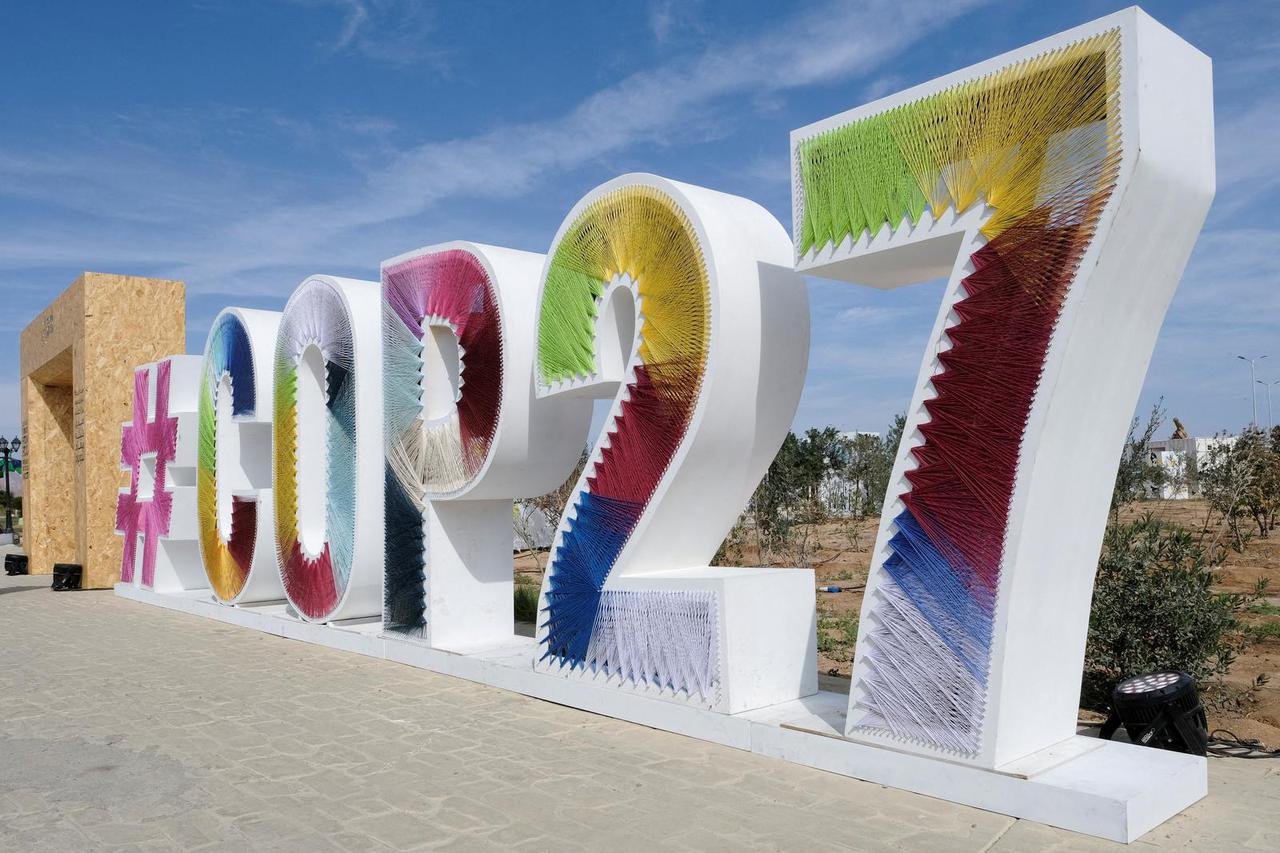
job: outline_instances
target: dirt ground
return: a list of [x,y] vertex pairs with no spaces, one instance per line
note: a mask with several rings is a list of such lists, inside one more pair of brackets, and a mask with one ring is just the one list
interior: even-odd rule
[[[1204,692],[1211,729],[1226,729],[1241,738],[1256,738],[1271,748],[1280,747],[1280,530],[1265,539],[1253,538],[1244,553],[1229,552],[1218,572],[1217,590],[1251,594],[1258,578],[1269,578],[1268,599],[1246,614],[1247,629],[1252,639],[1227,676]],[[828,523],[809,530],[804,546],[787,555],[770,555],[764,561],[749,540],[729,553],[734,565],[794,565],[804,562],[814,568],[818,587],[839,587],[839,592],[815,591],[819,625],[819,671],[829,684],[850,676],[857,627],[878,521],[874,518],[858,523]],[[1202,501],[1145,501],[1130,512],[1151,512],[1159,518],[1198,530],[1207,512]],[[539,584],[546,556],[525,554],[516,556],[516,583]],[[1269,683],[1251,689],[1259,674],[1273,677]]]

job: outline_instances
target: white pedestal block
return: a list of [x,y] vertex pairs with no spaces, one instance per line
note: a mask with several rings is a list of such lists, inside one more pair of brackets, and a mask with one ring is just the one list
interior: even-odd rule
[[534,667],[541,673],[596,685],[610,684],[611,688],[646,697],[697,705],[721,713],[734,714],[808,696],[817,692],[815,611],[813,605],[814,573],[810,570],[753,568],[702,567],[619,577],[611,583],[610,590],[655,593],[712,592],[716,617],[718,690],[714,701],[702,702],[699,698],[621,679],[590,669],[568,669],[551,660],[539,660]]
[[510,637],[513,623],[513,573],[511,551],[507,541],[512,522],[512,500],[481,501],[431,501],[425,510],[429,548],[428,618],[427,625],[431,646],[449,651],[466,652],[500,644]]

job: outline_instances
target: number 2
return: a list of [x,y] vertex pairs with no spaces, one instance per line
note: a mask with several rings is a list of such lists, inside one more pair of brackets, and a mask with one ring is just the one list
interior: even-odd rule
[[[788,240],[775,219],[751,201],[651,176],[622,176],[590,192],[567,216],[549,252],[539,305],[537,381],[540,397],[587,395],[614,399],[607,420],[557,532],[543,588],[539,665],[732,712],[788,699],[816,688],[812,647],[812,573],[706,567],[784,438],[798,402],[807,358],[808,312],[802,282],[791,272]],[[766,601],[778,616],[769,626],[751,625],[750,609]],[[757,678],[732,677],[741,659],[757,663]]]

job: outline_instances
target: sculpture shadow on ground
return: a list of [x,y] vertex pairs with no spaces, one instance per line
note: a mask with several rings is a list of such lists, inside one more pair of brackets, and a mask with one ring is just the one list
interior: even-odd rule
[[38,585],[29,585],[0,588],[0,595],[11,593],[21,592],[30,590],[45,589],[49,587],[45,584]]

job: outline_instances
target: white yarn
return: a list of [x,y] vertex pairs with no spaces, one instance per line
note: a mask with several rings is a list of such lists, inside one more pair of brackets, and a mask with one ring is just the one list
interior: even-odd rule
[[658,689],[698,696],[709,705],[717,700],[720,685],[717,600],[713,591],[651,591],[606,589],[601,594],[587,659],[622,679],[644,684]]
[[[458,412],[455,406],[449,414],[434,420],[426,420],[421,388],[423,344],[412,333],[392,308],[384,302],[384,387],[386,416],[385,429],[387,460],[394,474],[420,510],[424,510],[428,495],[447,495],[466,486],[470,479],[465,467]],[[459,388],[455,393],[455,403],[461,394],[463,368],[460,364]]]
[[858,728],[885,731],[897,737],[949,749],[966,756],[979,751],[984,702],[980,701],[985,689],[891,579],[885,576],[876,591],[875,626],[866,633],[863,658],[867,670],[859,684],[863,692],[855,706],[867,713]]

